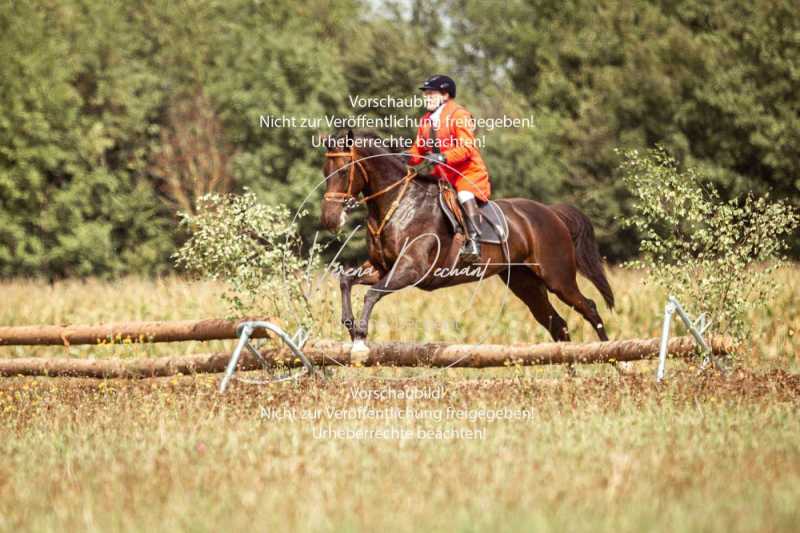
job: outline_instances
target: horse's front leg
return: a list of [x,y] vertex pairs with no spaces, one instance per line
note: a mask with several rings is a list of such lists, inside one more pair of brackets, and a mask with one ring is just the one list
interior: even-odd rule
[[373,285],[379,281],[381,277],[380,272],[367,260],[358,268],[356,272],[344,273],[340,276],[340,287],[342,299],[342,316],[341,321],[348,331],[352,340],[355,340],[355,322],[352,307],[351,291],[353,285],[358,284],[369,285]]
[[368,289],[365,298],[361,318],[355,326],[351,351],[351,362],[357,364],[364,363],[369,356],[369,349],[365,343],[368,333],[369,320],[374,306],[383,297],[390,293],[415,284],[420,278],[421,273],[414,268],[399,272],[391,271]]

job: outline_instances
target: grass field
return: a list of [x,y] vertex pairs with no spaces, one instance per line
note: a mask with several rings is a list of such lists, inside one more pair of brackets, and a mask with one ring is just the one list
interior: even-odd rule
[[[68,280],[51,285],[41,281],[0,281],[0,291],[5,301],[0,311],[0,325],[79,324],[132,320],[172,320],[226,316],[228,312],[221,298],[223,287],[219,284],[168,277],[155,280],[132,278],[109,282],[94,280]],[[465,285],[431,293],[410,289],[386,296],[374,309],[369,339],[505,343],[550,341],[548,333],[531,318],[527,308],[495,277],[478,284]],[[776,366],[780,368],[798,368],[797,353],[800,347],[800,264],[778,272],[781,288],[777,297],[748,318],[753,325],[752,342],[744,347],[741,359],[751,366]],[[610,338],[646,338],[660,335],[666,295],[643,283],[642,274],[617,268],[611,271],[610,279],[617,298],[616,311],[606,309],[594,288],[581,278],[582,291],[597,301]],[[173,344],[128,345],[123,343],[100,347],[0,347],[0,357],[47,355],[58,356],[138,356],[170,355],[233,349],[232,340]],[[316,338],[348,339],[346,332],[339,322],[339,286],[327,276],[322,280],[316,299],[319,319],[312,334]],[[573,341],[596,340],[594,332],[579,315],[551,296],[558,311],[567,320]],[[365,288],[355,286],[353,301],[358,314]]]
[[[800,326],[800,267],[781,272],[782,295],[752,319],[755,333],[729,377],[696,374],[689,366],[671,361],[668,383],[654,385],[651,363],[637,363],[636,374],[622,378],[607,366],[579,367],[578,378],[568,378],[561,368],[434,371],[417,380],[383,380],[378,377],[407,375],[410,371],[343,370],[332,379],[258,387],[236,383],[228,396],[217,395],[218,375],[144,380],[139,382],[16,378],[0,379],[0,530],[148,530],[479,531],[565,530],[570,531],[796,531],[800,520],[800,387],[796,332]],[[73,282],[50,284],[32,281],[6,281],[0,287],[6,301],[0,313],[2,325],[225,316],[217,285],[171,279]],[[482,286],[477,303],[469,303],[470,286],[432,294],[415,291],[390,296],[377,306],[372,338],[506,342],[546,340],[545,331],[529,319],[525,308],[511,298],[500,308],[504,287],[493,279]],[[616,314],[601,308],[612,338],[657,336],[663,309],[663,295],[642,285],[639,275],[614,269],[611,279],[619,300]],[[150,346],[124,345],[69,348],[69,355],[158,355],[229,349],[229,342]],[[65,355],[65,348],[5,348],[0,356]],[[561,307],[576,340],[593,339],[589,327]],[[316,336],[344,338],[335,316],[336,304]],[[394,397],[406,391],[442,394],[442,398],[402,399]],[[376,438],[390,429],[408,438]],[[373,433],[370,438],[351,438],[356,430]],[[499,411],[507,417],[497,420],[480,418]],[[340,438],[324,432],[350,430]],[[324,296],[334,302],[335,290]]]

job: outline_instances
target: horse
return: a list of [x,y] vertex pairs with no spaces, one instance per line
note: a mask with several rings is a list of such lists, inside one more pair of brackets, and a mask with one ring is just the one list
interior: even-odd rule
[[[404,156],[390,151],[376,134],[366,131],[349,131],[324,139],[325,159],[323,170],[327,183],[321,206],[321,226],[335,232],[346,222],[346,213],[362,203],[367,206],[368,258],[359,268],[344,270],[339,279],[342,301],[342,323],[351,335],[353,358],[368,353],[366,342],[372,308],[387,294],[411,286],[428,291],[473,282],[496,275],[503,275],[511,292],[527,306],[534,319],[546,328],[554,341],[570,341],[567,325],[547,298],[550,292],[584,317],[592,326],[601,341],[609,340],[595,302],[580,293],[576,277],[578,272],[592,282],[610,310],[614,308],[614,295],[605,273],[590,219],[575,207],[565,204],[547,205],[527,198],[505,198],[494,201],[508,220],[507,246],[485,244],[481,246],[480,277],[468,268],[455,268],[464,236],[453,231],[438,198],[440,188],[436,178],[421,176],[405,164]],[[360,321],[354,321],[350,291],[355,284],[368,285]]]

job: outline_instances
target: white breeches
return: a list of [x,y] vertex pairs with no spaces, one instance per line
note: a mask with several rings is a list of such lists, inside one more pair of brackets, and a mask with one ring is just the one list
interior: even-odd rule
[[458,191],[457,196],[459,202],[463,204],[464,203],[470,200],[475,198],[474,194],[470,191],[461,190],[463,191]]

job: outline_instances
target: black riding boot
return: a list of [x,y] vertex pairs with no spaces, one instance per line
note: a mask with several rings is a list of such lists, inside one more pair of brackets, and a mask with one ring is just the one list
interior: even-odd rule
[[474,263],[480,260],[480,244],[478,240],[480,233],[478,221],[480,215],[478,206],[475,199],[470,199],[462,204],[465,217],[466,235],[467,239],[460,252],[462,260],[467,263]]

